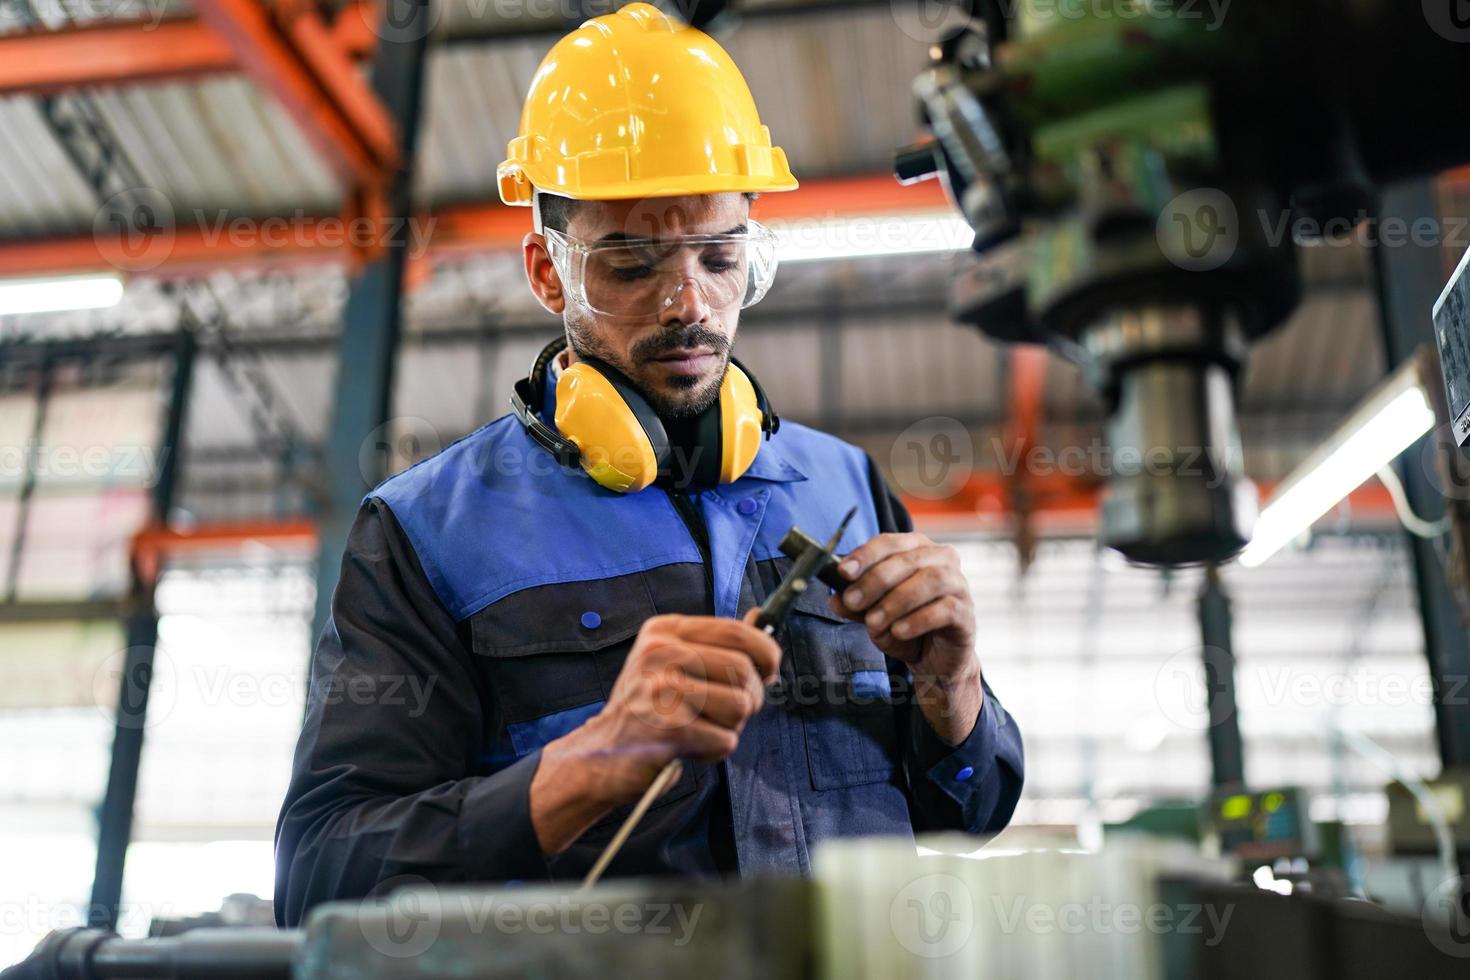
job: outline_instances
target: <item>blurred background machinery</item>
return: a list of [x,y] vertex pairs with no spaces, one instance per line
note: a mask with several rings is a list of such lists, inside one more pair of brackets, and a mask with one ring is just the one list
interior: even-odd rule
[[[1230,877],[1272,901],[1378,901],[1422,928],[1467,846],[1462,768],[1470,758],[1466,628],[1456,596],[1464,561],[1453,520],[1468,487],[1427,412],[1455,419],[1415,353],[1436,339],[1430,309],[1470,241],[1470,181],[1463,132],[1443,118],[1470,45],[1428,5],[1121,3],[1013,4],[1014,22],[958,2],[752,0],[682,6],[732,51],[804,183],[756,204],[783,241],[775,290],[742,320],[741,351],[788,417],[828,429],[870,451],[925,531],[960,548],[982,625],[984,669],[1025,729],[1029,781],[1011,835],[1045,832],[1089,853],[1126,827],[1237,855]],[[0,731],[17,750],[0,755],[0,961],[20,960],[52,928],[91,925],[137,940],[218,910],[226,895],[272,891],[271,833],[301,712],[306,664],[348,521],[364,488],[503,413],[511,384],[556,327],[522,288],[517,246],[530,218],[498,205],[492,174],[534,67],[552,40],[599,6],[194,0],[0,0]],[[1320,489],[1319,473],[1391,407],[1397,465]],[[1119,465],[1118,447],[1198,448],[1198,476]],[[948,182],[896,183],[893,148],[937,137],[899,160],[904,176],[942,168]],[[1253,530],[1246,520],[1252,484],[1264,506]]]

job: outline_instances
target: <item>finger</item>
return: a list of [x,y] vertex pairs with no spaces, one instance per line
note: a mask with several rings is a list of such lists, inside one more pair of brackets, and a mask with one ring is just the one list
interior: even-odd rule
[[912,579],[920,570],[949,566],[954,560],[952,550],[941,546],[930,546],[893,554],[872,565],[849,587],[842,594],[843,605],[854,612],[868,609],[901,584]]
[[828,606],[831,611],[847,619],[857,621],[863,618],[865,610],[852,610],[845,605],[842,593],[834,592],[828,599]]
[[857,579],[868,567],[895,553],[912,550],[933,543],[927,536],[916,532],[907,533],[886,533],[877,535],[861,546],[846,555],[839,564],[839,571],[842,576],[850,581]]
[[716,724],[706,719],[698,718],[685,725],[670,731],[668,741],[675,749],[678,757],[712,763],[721,761],[733,753],[738,744],[738,734],[730,729]]
[[944,595],[952,595],[963,598],[967,596],[967,586],[957,571],[944,566],[927,566],[919,568],[891,589],[869,608],[864,618],[865,624],[871,632],[880,632],[897,622],[902,617]]
[[953,595],[945,595],[911,612],[894,622],[888,632],[898,640],[905,641],[945,629],[956,628],[962,633],[961,642],[967,643],[973,640],[973,615],[964,601]]
[[750,688],[729,686],[721,684],[706,684],[700,692],[691,692],[693,698],[702,705],[699,716],[720,726],[739,732],[759,705]]
[[671,665],[677,667],[689,676],[702,682],[717,683],[738,688],[761,685],[761,676],[757,666],[747,653],[725,647],[687,641],[678,644],[659,648],[661,656],[655,659],[658,669],[666,669]]
[[763,678],[773,678],[779,666],[780,650],[774,639],[750,623],[739,620],[702,616],[679,617],[671,626],[675,635],[706,645],[721,647],[742,652],[754,662]]

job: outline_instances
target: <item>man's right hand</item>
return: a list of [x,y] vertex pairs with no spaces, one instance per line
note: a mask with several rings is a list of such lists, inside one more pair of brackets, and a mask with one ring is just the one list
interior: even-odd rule
[[638,799],[670,759],[718,762],[734,752],[745,723],[763,706],[766,685],[776,680],[781,651],[775,641],[753,625],[755,609],[742,621],[705,616],[663,615],[645,621],[601,712],[574,731],[545,745],[530,790],[531,818],[544,854],[558,854],[608,811]]

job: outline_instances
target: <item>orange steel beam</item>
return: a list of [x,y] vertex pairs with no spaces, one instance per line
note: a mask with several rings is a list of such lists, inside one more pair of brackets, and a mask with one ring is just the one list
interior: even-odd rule
[[251,221],[252,234],[240,236],[227,229],[189,227],[161,231],[155,245],[141,246],[136,262],[119,253],[115,242],[105,235],[79,235],[0,242],[0,278],[39,278],[76,273],[93,273],[114,269],[127,273],[170,278],[196,276],[223,269],[295,267],[352,260],[351,237],[341,218],[330,216],[317,219],[280,219],[290,231],[277,240],[270,219]]
[[[220,268],[269,267],[353,260],[340,216],[247,218],[248,234],[240,235],[217,227],[217,215],[206,212],[206,219],[189,226],[189,215],[178,214],[181,224],[163,234],[167,241],[149,253],[154,259],[147,268],[122,264],[123,271],[159,276],[185,276]],[[418,218],[417,230],[429,236],[428,256],[516,250],[531,227],[530,209],[487,203],[455,206]],[[762,217],[768,217],[773,203],[780,199],[781,219],[836,218],[892,212],[899,197],[890,191],[898,184],[886,173],[871,176],[806,182],[800,190],[761,198],[756,203]],[[37,277],[97,271],[120,265],[109,258],[108,238],[90,234],[36,239],[0,240],[0,277]],[[926,192],[908,200],[904,210],[924,211],[944,198]],[[267,234],[272,227],[293,229],[283,244],[279,234]],[[912,188],[898,188],[902,194],[912,194]]]
[[[995,473],[980,473],[973,476],[951,496],[938,499],[902,498],[905,506],[916,521],[930,526],[947,523],[953,526],[953,518],[984,523],[1013,515],[1011,489],[1007,476]],[[1060,518],[1089,523],[1094,520],[1103,489],[1102,482],[1056,474],[1032,477],[1034,500],[1033,517]],[[1396,521],[1397,517],[1391,494],[1374,478],[1354,490],[1345,500],[1353,512],[1373,520]],[[1274,483],[1259,483],[1257,491],[1263,504],[1269,500],[1276,487]]]
[[249,75],[280,102],[349,188],[372,194],[385,185],[398,160],[393,121],[314,10],[301,4],[269,8],[255,0],[198,0],[199,17],[216,30]]
[[[155,24],[143,21],[92,25],[0,35],[0,96],[19,94],[52,94],[83,86],[107,87],[196,78],[242,71],[240,62],[231,47],[210,27],[193,16],[163,20]],[[331,27],[334,44],[352,60],[369,58],[377,46],[368,3],[360,3],[344,10]]]
[[148,525],[134,535],[131,549],[134,566],[145,581],[154,581],[166,558],[185,554],[218,552],[239,547],[244,544],[269,542],[281,545],[293,545],[309,549],[314,548],[317,540],[317,528],[315,522],[307,520],[289,520],[277,522],[221,522],[180,529],[159,525]]

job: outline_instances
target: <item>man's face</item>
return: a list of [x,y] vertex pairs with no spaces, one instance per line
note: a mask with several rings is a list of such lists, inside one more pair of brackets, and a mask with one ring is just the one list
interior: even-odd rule
[[[689,264],[690,281],[681,288],[672,281],[673,302],[638,319],[604,316],[574,301],[567,301],[563,316],[574,358],[594,356],[625,373],[664,418],[679,418],[699,414],[716,401],[738,325],[739,301],[720,309],[711,308],[706,293],[692,285],[704,273],[698,248],[680,250],[677,262]],[[749,218],[749,201],[739,192],[634,201],[581,202],[573,209],[566,232],[571,238],[594,242],[736,232],[744,229]]]

